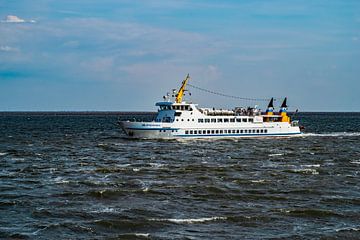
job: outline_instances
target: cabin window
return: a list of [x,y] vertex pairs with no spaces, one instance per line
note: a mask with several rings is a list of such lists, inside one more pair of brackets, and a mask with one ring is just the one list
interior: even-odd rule
[[191,120],[194,121],[194,119]]
[[253,118],[249,118],[249,122],[253,122]]
[[197,130],[194,130],[194,134],[197,134]]
[[190,130],[190,134],[193,134],[193,130]]
[[260,133],[263,133],[264,132],[262,128],[260,131]]
[[219,134],[219,130],[216,130],[216,134]]
[[203,123],[205,121],[202,119],[198,119],[198,123]]
[[175,116],[181,116],[181,112],[175,112]]
[[235,119],[231,118],[230,121],[231,122],[235,122]]
[[217,119],[217,123],[218,121],[219,123],[222,122],[222,119]]
[[247,122],[248,121],[247,118],[243,118],[243,122]]
[[229,119],[225,118],[224,121],[224,123],[229,122]]
[[187,119],[187,121],[190,121],[190,119]]
[[260,133],[260,130],[258,129],[255,131],[258,133]]
[[266,133],[269,131],[266,129],[263,131]]
[[232,133],[236,133],[236,130],[232,130]]
[[245,133],[247,133],[247,130],[244,130]]
[[207,134],[210,134],[210,130],[207,130]]
[[176,121],[179,121],[179,119],[176,119]]
[[237,122],[241,122],[241,118],[237,118],[236,121]]
[[257,130],[253,129],[253,133],[257,132],[255,131]]
[[210,119],[205,119],[205,123],[209,123],[210,121]]
[[223,132],[223,130],[220,130],[220,134],[224,133]]
[[214,134],[216,132],[213,130],[211,130],[211,134]]
[[243,130],[240,130],[240,133],[243,133]]
[[181,109],[182,110],[184,110],[184,106],[182,104]]
[[225,135],[227,132],[227,130],[224,130]]
[[228,130],[228,133],[231,134],[231,130]]
[[216,119],[214,118],[212,118],[211,121],[211,123],[216,123]]

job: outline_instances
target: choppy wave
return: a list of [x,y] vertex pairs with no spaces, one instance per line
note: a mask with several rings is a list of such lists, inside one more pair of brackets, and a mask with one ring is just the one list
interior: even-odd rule
[[150,221],[163,222],[169,222],[173,223],[182,224],[187,223],[185,224],[202,223],[212,221],[226,220],[228,218],[226,217],[207,217],[203,218],[191,218],[185,219],[167,218],[155,218],[149,219]]
[[360,217],[358,192],[360,185],[358,178],[360,171],[360,114],[352,116],[352,126],[344,118],[334,119],[334,115],[323,114],[305,119],[308,132],[296,138],[200,139],[170,140],[128,140],[113,123],[117,121],[117,116],[38,117],[31,120],[19,118],[0,119],[0,138],[0,239],[25,238],[51,239],[55,236],[61,239],[213,239],[271,239],[279,237],[285,239],[300,238],[318,239],[329,236],[340,239],[360,239],[359,228],[356,224]]

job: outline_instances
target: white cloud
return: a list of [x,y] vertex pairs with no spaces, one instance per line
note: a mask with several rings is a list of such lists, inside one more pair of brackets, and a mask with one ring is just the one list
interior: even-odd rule
[[26,23],[24,22],[34,23],[37,21],[33,20],[25,20],[17,16],[13,15],[8,15],[5,20],[0,21],[6,23]]
[[19,51],[17,50],[19,49],[8,46],[0,46],[0,51],[7,52],[14,52]]

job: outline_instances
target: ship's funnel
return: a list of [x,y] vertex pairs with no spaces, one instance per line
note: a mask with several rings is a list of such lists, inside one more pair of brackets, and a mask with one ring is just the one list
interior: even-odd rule
[[272,97],[271,99],[266,110],[266,115],[273,115],[274,108],[273,103],[274,99]]
[[280,108],[280,112],[279,110],[281,117],[282,115],[281,121],[284,122],[290,122],[291,120],[289,116],[287,114],[287,97],[284,98],[286,99],[284,99]]
[[268,108],[274,108],[273,103],[273,99],[272,97],[268,105]]
[[281,108],[287,108],[288,107],[287,104],[287,98],[286,96],[281,106]]

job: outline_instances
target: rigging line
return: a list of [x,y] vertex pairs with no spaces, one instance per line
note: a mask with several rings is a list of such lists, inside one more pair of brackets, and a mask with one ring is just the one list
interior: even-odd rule
[[[210,90],[198,87],[188,83],[187,85],[195,89],[209,93],[216,95],[217,95],[230,98],[243,100],[254,101],[270,101],[270,99],[260,98],[248,98],[242,97],[231,95],[226,94],[218,92],[217,92]],[[276,100],[275,97],[274,100]]]

